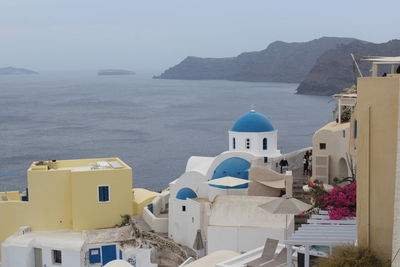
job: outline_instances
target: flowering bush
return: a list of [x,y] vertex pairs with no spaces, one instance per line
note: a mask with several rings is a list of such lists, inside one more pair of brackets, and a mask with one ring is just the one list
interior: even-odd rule
[[329,218],[333,220],[338,220],[348,218],[354,218],[356,215],[356,182],[354,181],[349,184],[339,187],[334,188],[329,192],[325,190],[322,183],[313,182],[309,181],[307,185],[311,188],[311,192],[314,202],[313,208],[308,211],[310,213],[317,209],[328,210]]

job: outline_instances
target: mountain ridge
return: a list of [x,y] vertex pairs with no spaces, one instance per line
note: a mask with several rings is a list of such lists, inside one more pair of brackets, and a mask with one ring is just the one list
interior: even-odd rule
[[339,44],[348,43],[357,39],[342,37],[322,37],[306,42],[290,42],[276,41],[271,43],[264,50],[249,52],[244,52],[235,57],[215,58],[205,58],[189,56],[178,64],[168,69],[158,76],[153,77],[163,79],[210,80],[216,79],[223,80],[261,82],[301,82],[308,72],[313,66],[318,57],[324,52],[335,47]]

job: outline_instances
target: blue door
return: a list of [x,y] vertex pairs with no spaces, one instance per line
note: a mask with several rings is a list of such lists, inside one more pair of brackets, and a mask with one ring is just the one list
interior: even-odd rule
[[116,251],[116,245],[108,245],[106,246],[102,246],[102,264],[104,265],[111,261],[116,259],[117,258]]

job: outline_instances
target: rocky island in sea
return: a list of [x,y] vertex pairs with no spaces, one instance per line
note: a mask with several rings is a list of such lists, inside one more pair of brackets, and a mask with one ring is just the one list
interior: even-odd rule
[[8,67],[0,68],[0,75],[18,75],[35,74],[39,74],[36,72],[28,69],[20,68],[15,68],[10,66]]
[[[342,92],[343,89],[350,87],[355,83],[355,76],[353,72],[353,63],[350,55],[354,54],[364,75],[369,75],[369,65],[365,62],[359,62],[360,55],[389,56],[396,56],[400,54],[400,40],[395,39],[385,43],[378,44],[351,38],[329,37],[323,37],[307,42],[298,42],[288,43],[280,41],[273,42],[265,49],[260,51],[243,53],[236,57],[220,58],[210,58],[188,57],[178,64],[168,69],[158,76],[153,77],[160,79],[205,80],[221,80],[263,82],[278,82],[299,83],[296,94],[321,95],[330,95]],[[380,74],[389,71],[382,68]]]
[[103,69],[105,70],[100,70],[98,71],[98,75],[135,75],[136,73],[132,71],[128,70],[116,69]]

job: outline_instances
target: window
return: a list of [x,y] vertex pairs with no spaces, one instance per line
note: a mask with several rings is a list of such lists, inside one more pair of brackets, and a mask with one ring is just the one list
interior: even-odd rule
[[325,150],[326,148],[326,143],[320,143],[320,150]]
[[246,148],[249,149],[250,149],[250,139],[246,139]]
[[357,138],[357,120],[355,120],[354,123],[354,138]]
[[98,186],[98,198],[99,202],[108,202],[110,201],[109,192],[109,186]]
[[236,141],[234,137],[233,140],[233,149],[236,149]]
[[267,138],[264,138],[263,141],[263,150],[267,150]]
[[61,251],[59,250],[52,250],[52,256],[53,264],[61,264],[62,262],[62,258]]
[[184,204],[182,207],[182,211],[185,212],[186,210],[186,206]]
[[92,264],[99,263],[101,262],[100,249],[101,248],[92,248],[94,249],[89,249],[89,263]]

